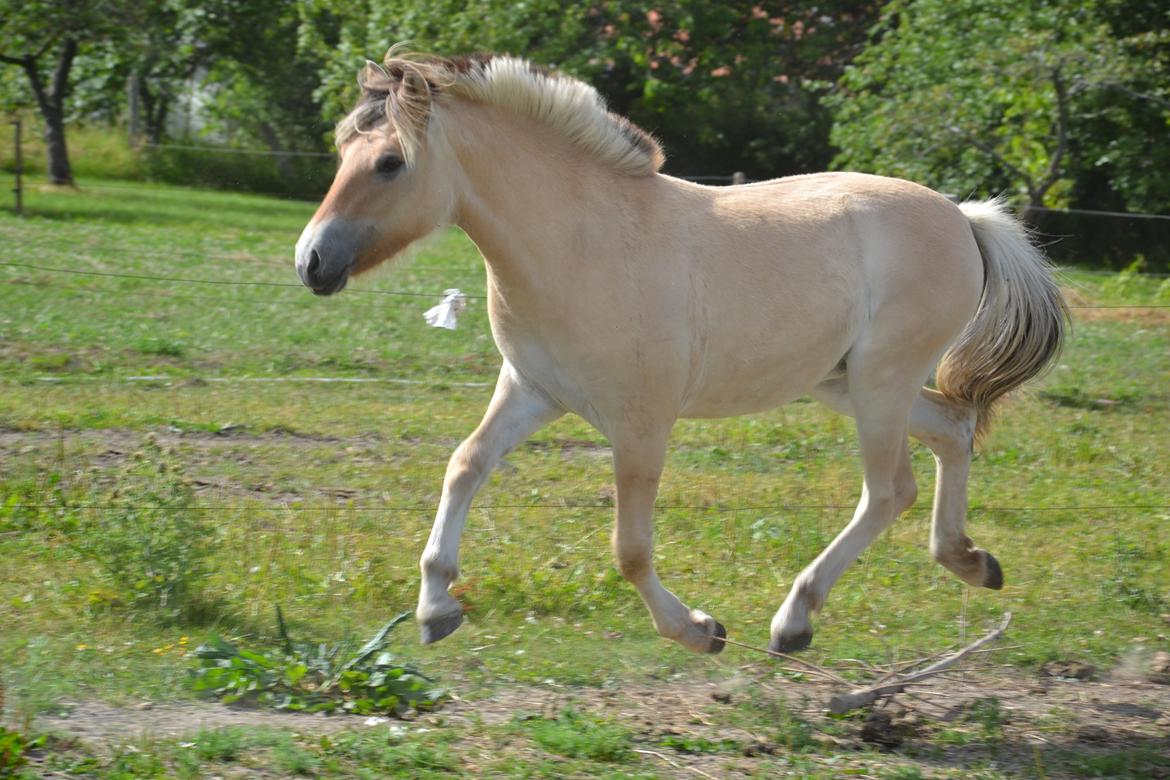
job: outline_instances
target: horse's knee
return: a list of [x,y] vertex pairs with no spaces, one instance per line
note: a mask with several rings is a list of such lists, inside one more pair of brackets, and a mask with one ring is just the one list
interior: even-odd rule
[[642,580],[651,569],[651,558],[649,550],[638,548],[624,548],[619,545],[615,545],[614,555],[617,568],[622,577],[628,581],[635,582]]
[[899,477],[895,484],[894,493],[894,499],[895,513],[900,514],[910,508],[916,502],[918,495],[918,488],[912,473],[908,473]]
[[446,485],[453,488],[465,483],[476,484],[484,478],[493,466],[491,459],[484,453],[482,449],[469,439],[460,444],[456,449],[449,460],[444,480]]
[[894,517],[901,508],[898,489],[895,484],[883,484],[875,485],[867,482],[865,494],[865,510],[870,522],[877,521],[883,524]]

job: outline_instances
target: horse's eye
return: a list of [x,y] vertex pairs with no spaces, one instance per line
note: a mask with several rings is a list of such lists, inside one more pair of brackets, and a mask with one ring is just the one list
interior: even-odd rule
[[404,164],[404,160],[394,155],[386,155],[379,158],[375,166],[377,173],[388,176],[395,174]]

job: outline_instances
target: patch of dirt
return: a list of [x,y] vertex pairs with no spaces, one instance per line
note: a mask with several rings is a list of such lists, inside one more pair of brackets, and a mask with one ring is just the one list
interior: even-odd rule
[[1097,675],[1097,670],[1095,666],[1080,661],[1073,660],[1069,661],[1051,661],[1044,664],[1040,667],[1040,673],[1042,677],[1063,678],[1065,679],[1087,681],[1094,679]]
[[1156,653],[1151,661],[1147,679],[1152,683],[1164,685],[1170,685],[1170,652],[1161,651]]
[[369,719],[355,716],[336,716],[310,715],[227,706],[210,702],[143,703],[137,706],[119,707],[93,701],[62,704],[62,714],[40,717],[38,727],[54,733],[64,735],[93,747],[105,748],[131,744],[145,737],[162,739],[188,737],[203,729],[210,730],[232,727],[266,727],[292,730],[300,733],[327,734],[347,729],[366,728]]
[[[176,449],[197,494],[256,499],[284,503],[315,497],[325,497],[345,501],[357,497],[357,491],[346,488],[317,488],[310,496],[279,488],[270,482],[245,483],[208,474],[227,460],[243,463],[253,462],[252,452],[276,443],[297,453],[326,443],[351,454],[352,461],[380,459],[380,436],[369,434],[345,438],[307,435],[287,430],[251,433],[241,427],[228,425],[219,431],[181,431],[169,429],[148,432],[162,446]],[[147,432],[109,428],[57,431],[0,429],[0,463],[27,460],[55,461],[59,451],[65,450],[69,470],[92,472],[93,478],[86,482],[99,486],[112,487],[118,469],[141,448]]]
[[1137,308],[1127,308],[1085,308],[1072,310],[1074,321],[1089,322],[1105,321],[1110,322],[1120,322],[1153,326],[1170,324],[1170,309]]
[[[891,767],[915,767],[927,777],[939,771],[948,775],[974,763],[992,761],[1005,773],[1025,772],[1043,760],[1047,778],[1066,777],[1060,767],[1097,756],[1136,750],[1170,757],[1170,686],[1152,684],[1127,674],[1094,681],[1025,675],[1013,669],[990,669],[938,678],[845,720],[829,718],[825,707],[835,688],[830,684],[789,681],[764,663],[740,667],[719,680],[676,680],[589,688],[555,685],[465,685],[462,697],[412,723],[391,722],[395,727],[466,730],[456,744],[469,762],[500,750],[483,726],[504,726],[523,716],[556,717],[568,708],[617,722],[634,735],[634,747],[646,769],[665,777],[748,777],[775,769],[778,758],[792,753],[794,734],[804,734],[815,746],[801,753],[800,760],[868,773]],[[386,722],[351,716],[314,716],[227,707],[210,703],[161,703],[127,708],[82,701],[65,717],[43,717],[37,725],[101,750],[132,743],[143,736],[183,738],[200,730],[231,726],[284,728],[309,736],[349,729],[387,728]],[[784,712],[796,717],[786,726]]]
[[1101,304],[1074,288],[1064,287],[1062,291],[1070,307],[1074,321],[1100,321],[1134,323],[1145,325],[1158,325],[1170,323],[1170,308],[1150,308],[1137,305],[1130,307],[1117,305],[1117,308],[1108,308],[1109,304]]
[[[384,462],[395,457],[385,445],[386,437],[375,432],[343,437],[304,433],[282,428],[257,433],[237,424],[227,424],[215,431],[163,428],[145,432],[119,428],[51,430],[0,429],[0,463],[34,460],[54,463],[62,451],[66,453],[68,469],[92,473],[91,484],[112,489],[116,471],[140,449],[147,434],[164,447],[175,449],[198,495],[257,500],[281,504],[320,498],[336,500],[339,504],[364,498],[362,490],[340,486],[315,486],[306,492],[264,480],[242,481],[213,475],[226,461],[253,465],[264,456],[255,453],[274,445],[293,453],[306,453],[325,444],[355,465]],[[527,443],[527,449],[557,453],[566,458],[581,455],[610,459],[611,448],[591,441],[567,438]],[[438,438],[425,442],[446,451],[453,451],[459,440]],[[598,498],[611,504],[613,496],[602,494]]]

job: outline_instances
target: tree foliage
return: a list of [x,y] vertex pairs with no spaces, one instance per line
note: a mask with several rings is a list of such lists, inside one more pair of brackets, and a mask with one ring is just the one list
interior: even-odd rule
[[72,184],[73,178],[68,158],[64,126],[71,71],[78,54],[84,46],[111,34],[120,5],[106,0],[0,0],[0,64],[19,67],[25,75],[26,83],[44,123],[51,179],[57,184]]
[[[853,61],[826,102],[837,116],[831,139],[841,150],[834,164],[905,177],[963,196],[976,191],[1013,193],[1032,205],[1064,205],[1096,186],[1099,195],[1102,175],[1111,181],[1107,187],[1129,205],[1152,208],[1168,205],[1143,177],[1131,175],[1153,156],[1148,133],[1156,125],[1164,131],[1170,116],[1167,110],[1166,13],[1149,4],[1103,0],[1019,2],[1012,0],[974,0],[962,4],[939,0],[896,0],[885,7],[872,44]],[[1116,12],[1122,6],[1148,6],[1150,26],[1135,31],[1118,28],[1116,20],[1133,18]]]
[[[0,61],[17,67],[0,67],[0,106],[37,108],[45,124],[54,181],[71,179],[64,141],[67,118],[125,122],[128,84],[136,82],[147,140],[159,142],[170,132],[202,132],[208,140],[271,148],[284,181],[301,193],[304,175],[289,152],[327,150],[330,128],[356,98],[355,74],[367,58],[378,60],[393,43],[410,40],[416,49],[444,55],[490,51],[520,55],[591,82],[616,112],[627,115],[663,140],[674,173],[726,175],[736,169],[758,178],[824,169],[831,164],[910,178],[959,195],[1005,192],[1033,204],[1160,210],[1170,208],[1170,146],[1156,143],[1170,125],[1170,9],[1163,0],[969,0],[822,0],[667,0],[651,5],[624,0],[234,0],[0,0]],[[194,105],[196,128],[177,131],[171,118]]]
[[301,46],[330,52],[318,97],[325,111],[337,117],[354,96],[355,62],[378,57],[395,41],[410,40],[420,49],[445,54],[491,51],[520,55],[587,80],[601,90],[611,107],[658,135],[683,172],[725,174],[738,167],[760,177],[822,168],[831,156],[827,142],[829,116],[816,99],[863,43],[868,25],[877,15],[877,2],[701,2],[697,0],[672,0],[652,6],[621,0],[582,4],[548,0],[489,0],[421,2],[417,0],[305,0],[306,29]]

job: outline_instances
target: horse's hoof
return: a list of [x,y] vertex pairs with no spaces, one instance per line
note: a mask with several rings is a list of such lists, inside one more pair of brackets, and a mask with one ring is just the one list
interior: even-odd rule
[[804,650],[810,646],[813,634],[811,630],[789,637],[781,637],[772,639],[769,645],[770,651],[778,653],[790,654]]
[[986,572],[983,583],[983,587],[994,590],[999,590],[1003,588],[1004,584],[1004,578],[1002,569],[999,563],[994,556],[984,551],[985,559]]
[[454,632],[461,624],[463,620],[463,614],[461,610],[460,612],[444,617],[426,622],[420,624],[421,644],[426,645],[439,641]]
[[727,635],[725,627],[717,621],[715,621],[714,630],[714,634],[710,641],[707,651],[710,654],[718,654],[725,648],[726,644],[725,640]]

